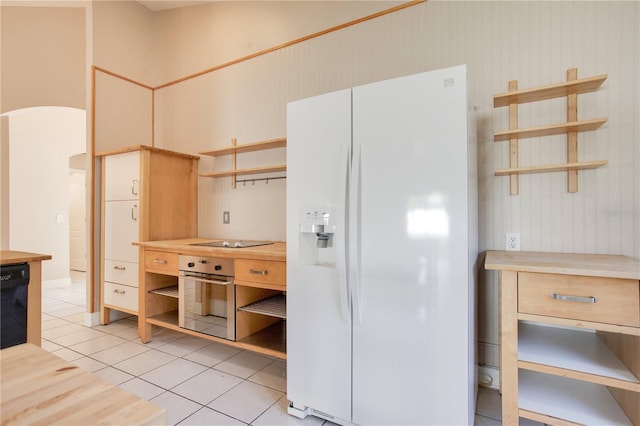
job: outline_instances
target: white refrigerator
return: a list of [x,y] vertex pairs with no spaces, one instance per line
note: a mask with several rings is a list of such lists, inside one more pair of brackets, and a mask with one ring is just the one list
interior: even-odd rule
[[313,415],[342,425],[472,425],[474,421],[476,390],[475,299],[477,248],[477,180],[475,139],[467,101],[466,66],[457,66],[356,87],[289,103],[287,109],[287,394],[290,414],[299,417]]

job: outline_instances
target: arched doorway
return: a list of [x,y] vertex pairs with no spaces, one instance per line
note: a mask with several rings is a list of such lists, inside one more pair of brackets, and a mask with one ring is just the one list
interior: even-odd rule
[[9,245],[10,249],[51,254],[52,258],[43,268],[43,280],[69,280],[70,275],[69,246],[69,185],[70,157],[84,153],[86,149],[86,112],[80,109],[64,107],[36,107],[13,111],[3,114],[8,128],[4,134],[9,153],[8,174],[9,234]]

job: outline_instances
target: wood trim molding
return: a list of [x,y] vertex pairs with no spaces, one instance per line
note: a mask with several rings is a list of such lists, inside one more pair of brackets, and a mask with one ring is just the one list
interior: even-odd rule
[[152,91],[156,89],[153,87],[140,82],[134,80],[127,77],[108,70],[94,65],[93,68],[94,69],[103,73],[107,74],[111,76],[128,82],[133,84],[147,89]]
[[230,61],[184,77],[156,86],[154,90],[159,90],[197,77],[228,67],[278,50],[316,38],[340,30],[371,20],[418,4],[424,3],[428,0],[412,0],[397,6],[342,24],[296,39],[284,43],[267,49],[262,50],[246,56]]

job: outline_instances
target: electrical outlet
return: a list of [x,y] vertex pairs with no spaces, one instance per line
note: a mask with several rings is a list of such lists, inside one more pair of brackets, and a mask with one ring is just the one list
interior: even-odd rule
[[509,251],[520,251],[520,234],[518,233],[506,233],[506,250]]
[[230,224],[230,212],[228,211],[224,211],[223,214],[223,224]]

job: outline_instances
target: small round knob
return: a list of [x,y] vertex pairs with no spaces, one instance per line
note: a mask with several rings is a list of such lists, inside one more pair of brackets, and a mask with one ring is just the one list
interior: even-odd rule
[[195,263],[193,262],[188,262],[187,266],[191,268],[195,266]]
[[221,270],[222,268],[222,266],[220,265],[215,265],[214,269],[217,271]]

